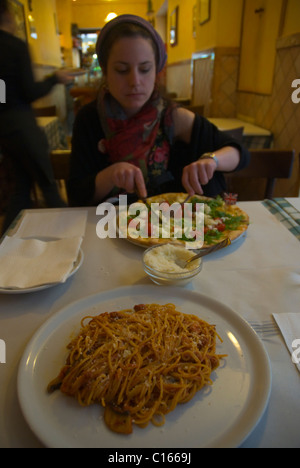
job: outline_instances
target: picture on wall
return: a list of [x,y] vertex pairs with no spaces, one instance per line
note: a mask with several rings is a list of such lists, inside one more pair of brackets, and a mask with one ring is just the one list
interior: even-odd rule
[[27,34],[26,29],[25,14],[24,5],[20,2],[17,0],[8,0],[9,5],[14,16],[17,24],[16,36],[25,41],[27,41]]
[[202,25],[206,23],[206,22],[210,20],[211,6],[211,0],[198,0],[198,12],[199,24]]
[[176,7],[172,12],[170,15],[170,29],[169,42],[172,47],[178,44],[178,21],[179,7]]

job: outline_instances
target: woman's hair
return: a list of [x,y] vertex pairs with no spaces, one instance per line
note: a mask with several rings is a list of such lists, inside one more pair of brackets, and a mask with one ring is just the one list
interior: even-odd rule
[[130,23],[120,23],[115,26],[107,35],[104,40],[101,49],[101,54],[100,61],[101,59],[101,64],[104,74],[106,74],[108,61],[110,52],[115,42],[125,37],[130,38],[137,37],[141,37],[145,39],[150,41],[155,55],[156,68],[158,65],[158,52],[157,47],[150,33],[144,28],[136,24]]

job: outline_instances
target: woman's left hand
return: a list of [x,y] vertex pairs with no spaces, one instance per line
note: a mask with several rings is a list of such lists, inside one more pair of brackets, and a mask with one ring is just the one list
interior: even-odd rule
[[216,162],[212,159],[207,158],[192,163],[184,167],[182,177],[182,183],[186,191],[191,195],[196,193],[202,195],[203,193],[202,185],[206,185],[212,178],[217,166]]

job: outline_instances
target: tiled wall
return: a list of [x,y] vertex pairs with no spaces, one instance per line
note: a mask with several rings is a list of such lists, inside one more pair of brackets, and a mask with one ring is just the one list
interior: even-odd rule
[[240,117],[271,131],[273,135],[273,147],[280,149],[296,149],[296,161],[292,177],[288,182],[282,181],[277,183],[278,190],[284,190],[285,194],[291,196],[298,196],[300,175],[299,164],[300,142],[300,104],[293,103],[291,97],[293,91],[292,82],[296,79],[300,79],[300,34],[278,39],[274,78],[273,91],[271,95],[264,95],[248,92],[238,92],[239,49],[216,49],[215,54],[214,74],[212,84],[212,102],[210,115],[214,117]]
[[294,80],[300,77],[300,35],[296,35],[278,40],[273,90],[272,95],[260,95],[252,93],[238,92],[238,97],[237,114],[241,114],[254,120],[254,123],[269,130],[273,133],[274,141],[274,148],[285,149],[293,148],[296,152],[296,162],[293,175],[289,182],[278,182],[278,187],[286,187],[287,195],[293,196],[297,196],[299,192],[299,179],[300,175],[299,168],[300,138],[300,103],[296,104],[292,102],[291,96],[294,89],[291,85]]

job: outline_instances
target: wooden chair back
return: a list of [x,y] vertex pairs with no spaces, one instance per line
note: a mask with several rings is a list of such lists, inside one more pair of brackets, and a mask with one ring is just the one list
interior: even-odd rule
[[[269,199],[273,197],[276,179],[287,179],[291,177],[295,156],[295,150],[256,149],[258,150],[250,150],[251,158],[249,165],[241,171],[225,174],[228,192],[237,193],[239,201],[262,199],[262,197],[257,197],[257,192],[256,188],[263,178],[265,183],[263,197]],[[277,196],[285,196],[284,193]]]
[[71,150],[53,150],[50,154],[51,161],[53,169],[55,179],[57,180],[61,180],[65,181],[68,179],[70,170],[70,164]]
[[54,105],[55,106],[51,106],[39,108],[34,108],[34,112],[36,117],[45,117],[56,116],[57,114],[56,106]]
[[185,108],[195,113],[196,114],[203,116],[204,114],[204,105],[186,105]]

